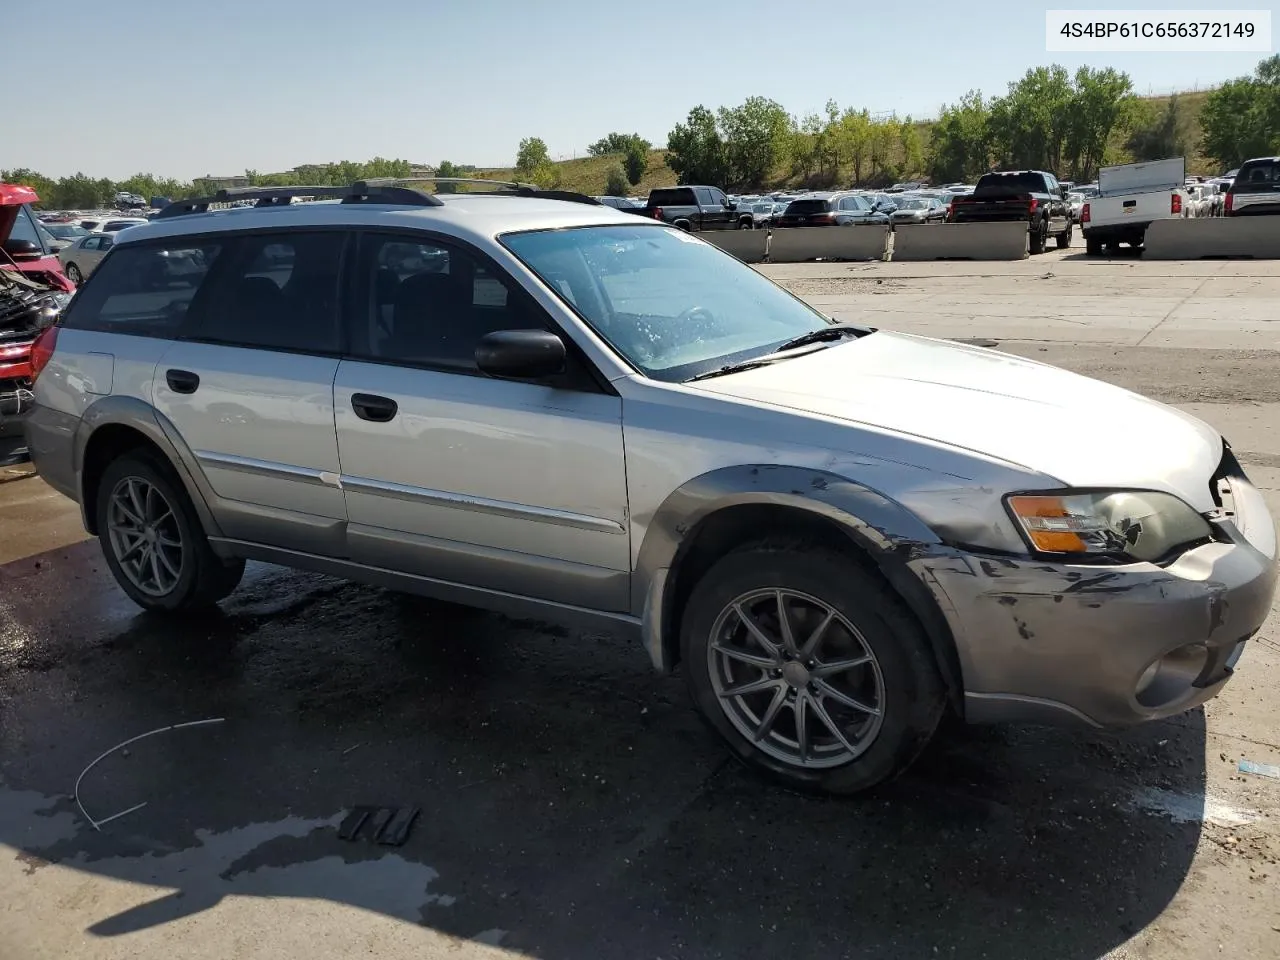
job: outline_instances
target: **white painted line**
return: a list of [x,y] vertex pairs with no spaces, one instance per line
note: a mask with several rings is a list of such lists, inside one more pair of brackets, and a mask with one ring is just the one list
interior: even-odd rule
[[1262,815],[1259,811],[1234,806],[1226,801],[1203,794],[1182,793],[1155,788],[1147,788],[1134,795],[1132,801],[1134,807],[1147,813],[1165,816],[1177,822],[1201,822],[1223,827],[1241,826],[1256,821]]

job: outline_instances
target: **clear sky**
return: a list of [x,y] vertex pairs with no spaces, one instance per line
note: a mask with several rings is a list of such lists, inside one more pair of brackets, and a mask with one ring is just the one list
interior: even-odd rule
[[[211,4],[184,0],[0,0],[6,86],[12,96],[0,140],[0,168],[31,167],[53,177],[79,172],[120,179],[139,171],[177,177],[278,171],[304,163],[389,157],[425,163],[511,164],[521,137],[542,136],[554,157],[581,155],[588,143],[613,130],[636,131],[659,145],[693,105],[735,105],[752,94],[773,98],[797,115],[820,109],[827,102],[927,117],[972,87],[994,95],[1033,65],[1113,66],[1129,73],[1139,93],[1203,86],[1250,72],[1263,54],[1135,54],[1083,57],[1045,51],[1044,10],[1065,7],[1170,7],[1176,4],[1126,0],[1125,4],[978,0],[866,4],[844,0],[621,0],[453,0],[220,0]],[[1271,9],[1270,3],[1200,0],[1183,6]]]

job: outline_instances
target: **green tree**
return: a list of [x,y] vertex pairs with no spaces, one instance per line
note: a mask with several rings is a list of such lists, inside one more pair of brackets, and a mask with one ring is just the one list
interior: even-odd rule
[[638,138],[629,143],[624,154],[623,164],[628,182],[632,185],[638,184],[647,170],[649,145],[647,141]]
[[515,171],[518,178],[546,188],[552,188],[559,185],[560,177],[558,169],[551,160],[545,143],[541,138],[531,137],[522,140],[518,148]]
[[791,159],[791,174],[807,181],[812,177],[818,158],[819,138],[822,132],[822,122],[818,114],[808,114],[798,123],[793,121],[791,125],[789,155]]
[[1223,84],[1207,96],[1200,115],[1202,130],[1201,150],[1225,167],[1238,167],[1244,160],[1273,153],[1280,149],[1280,54],[1260,61],[1253,77],[1242,77]]
[[592,156],[603,156],[611,154],[627,154],[632,147],[638,146],[642,152],[647,153],[652,147],[652,143],[635,133],[630,134],[614,132],[588,146],[588,154]]
[[629,183],[627,173],[621,163],[615,163],[608,168],[604,190],[604,195],[615,196],[626,196],[629,191]]
[[715,115],[703,105],[698,105],[690,111],[684,123],[677,124],[668,137],[667,163],[677,176],[677,181],[682,184],[697,183],[720,185],[727,183],[728,167],[725,144],[716,125]]
[[[436,174],[438,177],[449,178],[459,178],[465,176],[458,166],[447,160],[443,160],[437,167]],[[437,192],[444,193],[452,193],[456,192],[457,188],[455,184],[445,183],[441,183],[436,185]]]
[[1063,160],[1068,158],[1073,176],[1080,180],[1091,179],[1104,161],[1108,143],[1113,132],[1127,125],[1137,104],[1128,75],[1110,68],[1093,69],[1084,65],[1076,71],[1072,94],[1065,107],[1066,151],[1056,159],[1059,165],[1049,168],[1061,173]]
[[1005,166],[1055,170],[1060,169],[1067,139],[1068,109],[1073,93],[1070,76],[1064,66],[1055,65],[1028,70],[1022,79],[1010,83],[1006,95],[992,102],[988,127],[996,160]]
[[18,168],[10,170],[0,170],[0,182],[27,186],[34,190],[40,199],[40,207],[50,207],[57,194],[57,182],[33,170],[26,168]]
[[928,169],[935,182],[963,182],[975,179],[990,168],[990,139],[989,124],[990,110],[979,90],[969,90],[957,103],[945,106],[931,132]]
[[903,172],[908,175],[923,173],[925,168],[923,147],[918,128],[909,115],[905,120],[900,123],[898,133],[903,158],[902,165]]
[[1183,118],[1178,95],[1174,94],[1168,100],[1163,110],[1157,111],[1146,103],[1139,103],[1135,108],[1131,117],[1131,126],[1124,144],[1135,161],[1150,161],[1188,155],[1189,147],[1186,126]]
[[728,171],[727,183],[751,187],[760,185],[768,178],[775,168],[786,161],[792,119],[782,106],[776,102],[763,97],[753,96],[737,107],[718,110],[718,123],[723,139]]

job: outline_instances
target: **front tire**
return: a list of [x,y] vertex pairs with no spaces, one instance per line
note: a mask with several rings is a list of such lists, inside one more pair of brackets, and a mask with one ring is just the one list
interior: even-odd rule
[[83,276],[80,270],[75,263],[68,263],[65,268],[65,273],[68,279],[77,286],[83,283]]
[[171,612],[185,612],[209,607],[234,591],[244,572],[244,560],[225,562],[213,553],[191,501],[169,465],[147,453],[133,452],[119,457],[107,466],[97,490],[96,517],[99,538],[106,561],[120,586],[143,609]]
[[903,772],[929,741],[943,713],[945,694],[929,646],[918,624],[897,598],[846,555],[813,543],[757,544],[742,547],[721,558],[696,585],[686,607],[681,628],[682,653],[692,698],[704,717],[738,758],[792,788],[831,794],[856,794]]

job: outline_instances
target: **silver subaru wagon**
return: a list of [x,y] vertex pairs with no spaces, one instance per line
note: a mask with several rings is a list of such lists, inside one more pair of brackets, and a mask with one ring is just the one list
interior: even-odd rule
[[918,755],[948,708],[968,720],[1062,721],[1121,727],[1196,707],[1219,692],[1271,606],[1277,538],[1270,514],[1221,436],[1201,421],[1122,389],[992,350],[835,322],[700,237],[574,196],[522,188],[436,195],[401,185],[357,184],[304,204],[282,190],[219,196],[257,198],[256,208],[218,209],[208,200],[176,203],[148,225],[127,230],[34,349],[36,405],[26,427],[32,455],[44,479],[77,502],[122,589],[144,609],[181,612],[217,602],[236,587],[247,559],[283,564],[525,616],[577,620],[634,633],[658,670],[683,669],[695,704],[736,755],[796,787],[850,794],[895,776]]

